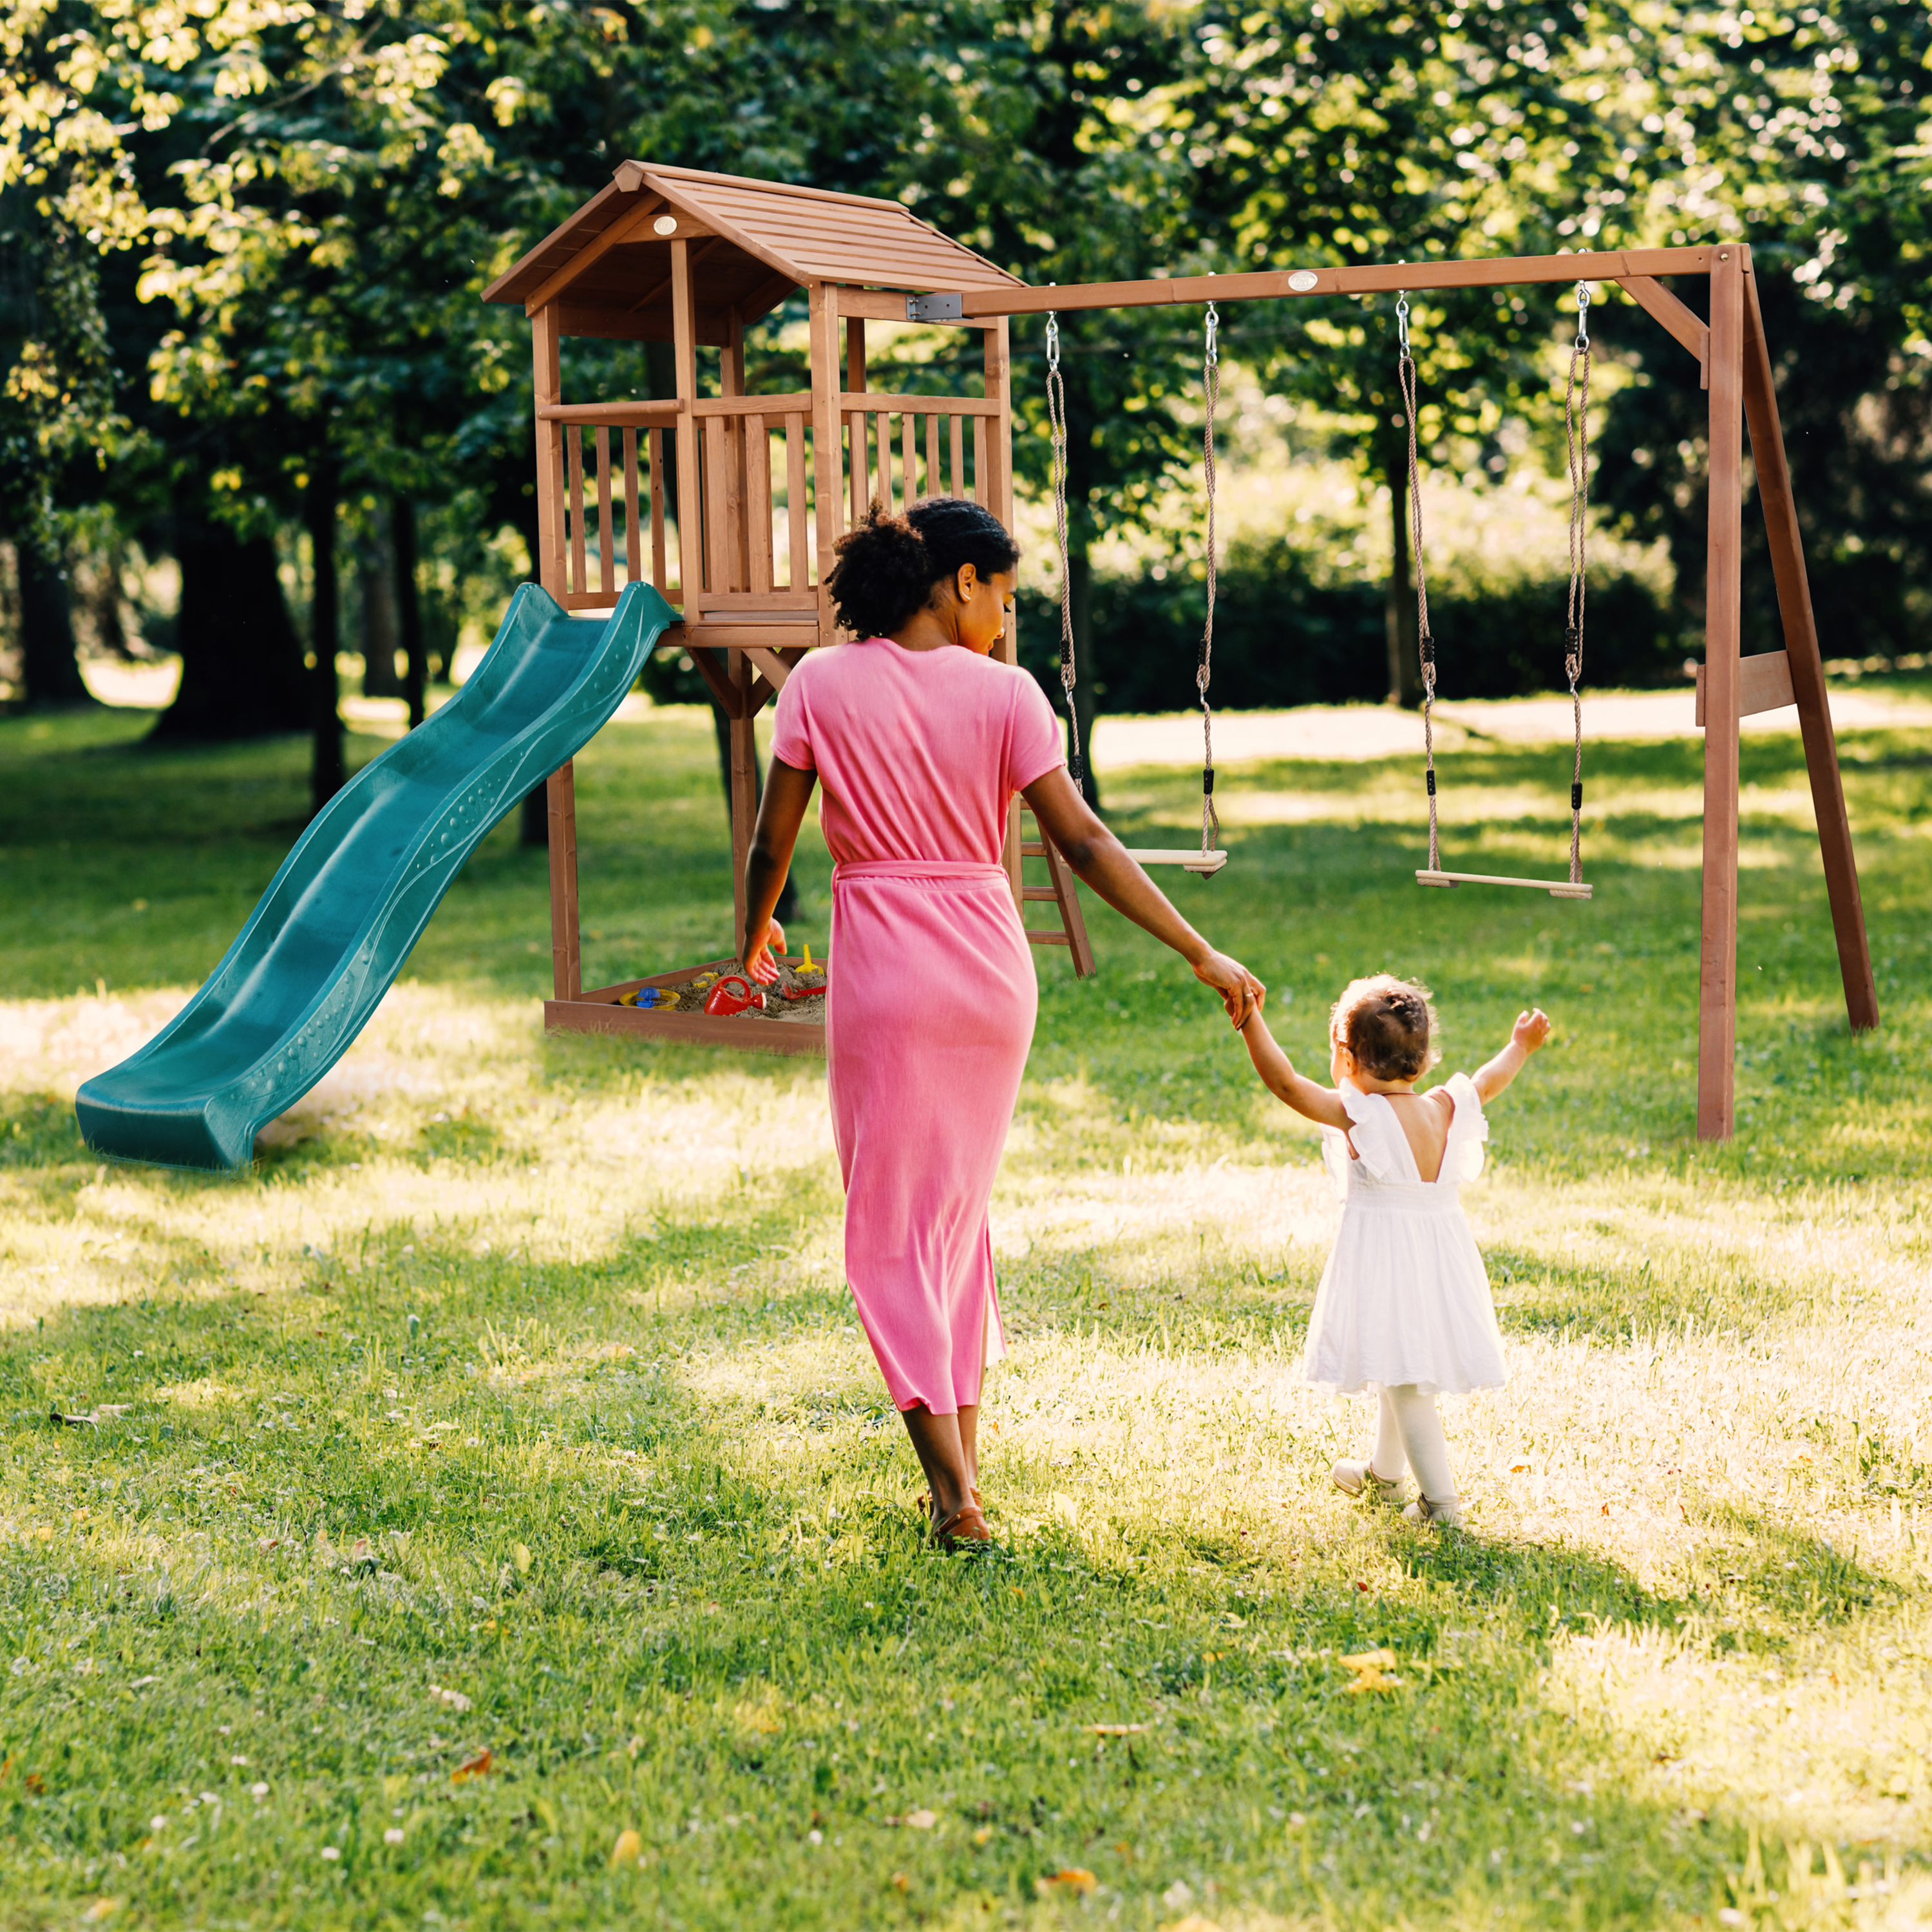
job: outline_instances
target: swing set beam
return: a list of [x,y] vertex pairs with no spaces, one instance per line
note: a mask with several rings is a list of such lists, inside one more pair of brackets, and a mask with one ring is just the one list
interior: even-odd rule
[[[1709,412],[1706,651],[1698,721],[1705,730],[1697,1100],[1698,1138],[1722,1141],[1735,1132],[1740,717],[1787,701],[1798,710],[1849,1019],[1854,1031],[1876,1028],[1879,1015],[1869,945],[1802,542],[1749,248],[1738,244],[1298,269],[1030,288],[1005,286],[908,298],[910,319],[964,320],[1083,310],[1578,282],[1616,283],[1699,362]],[[1748,428],[1786,647],[1746,661],[1741,657],[1743,449]],[[1701,320],[1658,278],[1703,277],[1709,287],[1708,320]],[[1438,874],[1426,884],[1463,884],[1462,875]]]

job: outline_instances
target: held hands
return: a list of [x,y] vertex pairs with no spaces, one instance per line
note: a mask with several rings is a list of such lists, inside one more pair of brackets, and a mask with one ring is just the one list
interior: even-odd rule
[[1266,987],[1236,960],[1218,952],[1212,952],[1192,968],[1198,979],[1220,994],[1232,1025],[1238,1030],[1262,1007],[1266,996]]
[[785,949],[785,934],[782,926],[776,919],[767,920],[762,935],[744,948],[740,963],[746,974],[757,985],[768,986],[775,983],[778,977],[778,970],[770,956],[770,949],[775,946],[782,956]]
[[1512,1030],[1511,1043],[1527,1054],[1534,1053],[1547,1042],[1552,1025],[1547,1016],[1540,1009],[1520,1012]]

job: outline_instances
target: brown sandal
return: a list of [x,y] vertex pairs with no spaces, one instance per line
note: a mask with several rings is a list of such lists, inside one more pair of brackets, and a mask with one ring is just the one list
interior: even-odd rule
[[992,1542],[992,1534],[976,1501],[970,1500],[947,1516],[934,1522],[932,1532],[934,1542],[942,1549],[955,1550],[965,1545],[988,1546]]

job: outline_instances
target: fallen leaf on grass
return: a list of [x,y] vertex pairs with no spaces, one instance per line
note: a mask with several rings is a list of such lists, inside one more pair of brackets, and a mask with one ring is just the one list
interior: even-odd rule
[[472,1700],[464,1694],[455,1690],[431,1684],[428,1688],[432,1697],[458,1711],[467,1711],[472,1708]]
[[1400,1687],[1401,1679],[1387,1672],[1391,1672],[1397,1660],[1394,1652],[1385,1648],[1340,1658],[1338,1661],[1354,1675],[1346,1690],[1350,1694],[1394,1690]]
[[1145,1732],[1149,1727],[1145,1724],[1094,1724],[1087,1727],[1102,1738],[1138,1735]]
[[512,1557],[514,1565],[520,1575],[527,1574],[532,1565],[532,1559],[531,1552],[526,1546],[521,1543],[517,1543],[512,1546]]
[[452,1774],[452,1782],[460,1782],[486,1775],[494,1769],[492,1752],[486,1748],[458,1768]]
[[641,1855],[642,1843],[640,1834],[635,1829],[628,1828],[620,1832],[610,1855],[609,1866],[614,1870],[635,1861]]
[[98,1898],[90,1904],[81,1916],[84,1922],[97,1923],[105,1920],[120,1909],[122,1901],[116,1898],[102,1897]]
[[1094,1872],[1082,1868],[1066,1868],[1036,1880],[1036,1889],[1042,1897],[1051,1895],[1056,1889],[1084,1894],[1091,1893],[1096,1887],[1098,1881]]
[[1221,1928],[1214,1922],[1198,1914],[1191,1914],[1167,1929],[1167,1932],[1221,1932]]
[[921,1808],[904,1815],[888,1815],[884,1822],[890,1826],[904,1826],[916,1829],[931,1830],[938,1822],[937,1814],[928,1809]]
[[890,1882],[894,1888],[902,1893],[909,1889],[909,1880],[906,1874],[902,1871],[896,1871],[892,1875]]

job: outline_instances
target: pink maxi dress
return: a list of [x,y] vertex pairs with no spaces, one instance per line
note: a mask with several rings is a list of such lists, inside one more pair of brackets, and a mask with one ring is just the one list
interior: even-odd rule
[[847,1278],[891,1396],[897,1407],[946,1414],[979,1402],[983,1366],[1004,1356],[988,1207],[1035,1024],[1038,994],[1034,965],[1000,858],[1011,796],[1063,761],[1061,732],[1046,698],[1028,674],[956,646],[916,652],[878,638],[812,652],[793,670],[778,699],[772,753],[789,766],[817,772],[823,788],[820,825],[835,862],[826,1018],[830,1109],[847,1194],[845,1253]]

